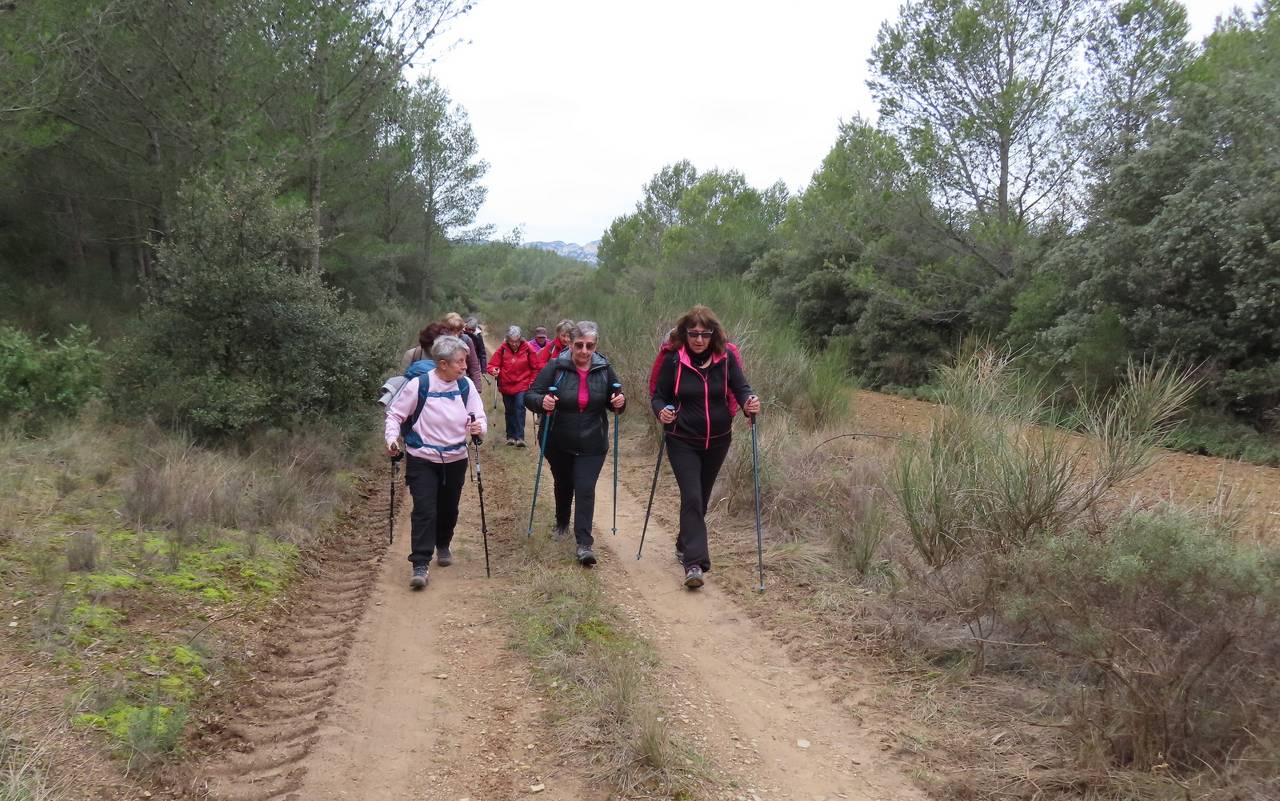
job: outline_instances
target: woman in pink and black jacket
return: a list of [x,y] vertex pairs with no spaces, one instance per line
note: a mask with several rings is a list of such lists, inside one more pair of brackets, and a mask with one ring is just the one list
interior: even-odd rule
[[749,417],[760,413],[760,402],[750,388],[736,353],[728,349],[723,327],[711,309],[699,304],[679,319],[671,339],[679,344],[662,363],[652,399],[653,409],[664,429],[668,457],[681,492],[680,521],[676,544],[677,555],[685,569],[685,586],[691,589],[703,586],[703,574],[711,568],[705,515],[711,500],[713,486],[730,447],[733,415],[729,399],[735,399]]
[[455,336],[441,336],[431,344],[432,369],[408,380],[386,408],[384,435],[388,456],[396,459],[400,452],[399,440],[402,435],[407,456],[406,481],[413,499],[410,560],[413,566],[410,587],[418,591],[427,585],[429,565],[434,554],[441,567],[452,564],[450,545],[458,518],[460,498],[466,481],[469,436],[484,436],[487,426],[482,394],[465,375],[468,364],[469,346]]

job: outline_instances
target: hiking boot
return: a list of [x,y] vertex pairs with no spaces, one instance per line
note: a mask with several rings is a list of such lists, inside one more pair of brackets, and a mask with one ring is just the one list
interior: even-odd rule
[[428,581],[428,567],[425,565],[414,565],[412,576],[410,583],[411,589],[416,590],[424,589],[427,585]]
[[597,563],[597,559],[592,549],[587,546],[578,546],[576,550],[576,557],[580,564],[585,567],[591,567]]
[[695,565],[687,568],[684,581],[684,586],[690,589],[696,589],[704,585],[703,572],[700,566]]
[[513,446],[516,444],[516,440],[513,438],[507,438],[504,443],[508,446]]
[[449,549],[441,547],[437,551],[436,561],[439,566],[450,566],[453,562],[451,553]]
[[554,527],[552,534],[553,539],[558,540],[564,538],[568,533],[568,526],[558,526],[560,525]]
[[522,449],[527,447],[525,441],[522,439],[515,441],[515,447]]

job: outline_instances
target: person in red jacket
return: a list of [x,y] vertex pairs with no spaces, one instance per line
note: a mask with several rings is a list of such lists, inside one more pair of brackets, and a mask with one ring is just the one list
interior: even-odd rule
[[488,372],[496,377],[499,391],[503,396],[506,415],[506,444],[522,448],[526,447],[524,439],[526,412],[524,402],[524,396],[541,366],[538,355],[527,340],[523,339],[521,327],[513,325],[508,330],[505,342],[489,357]]
[[556,338],[538,352],[541,367],[553,362],[561,353],[569,348],[570,334],[575,324],[572,320],[564,319],[559,322],[556,327]]

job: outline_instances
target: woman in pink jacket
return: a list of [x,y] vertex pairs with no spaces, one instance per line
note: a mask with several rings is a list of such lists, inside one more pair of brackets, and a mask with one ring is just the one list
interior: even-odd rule
[[387,406],[384,433],[388,456],[395,459],[400,453],[399,438],[403,435],[407,457],[406,483],[413,498],[411,521],[411,552],[409,556],[413,569],[410,585],[413,590],[425,588],[428,578],[428,568],[434,552],[439,566],[448,566],[453,562],[449,548],[457,521],[459,505],[468,467],[468,436],[483,436],[487,429],[482,393],[466,376],[469,346],[455,336],[441,336],[432,344],[431,355],[437,365],[422,376],[409,379]]

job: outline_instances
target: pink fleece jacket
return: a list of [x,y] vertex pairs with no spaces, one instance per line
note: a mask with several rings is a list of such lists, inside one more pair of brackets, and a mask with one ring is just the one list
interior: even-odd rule
[[458,381],[443,382],[434,369],[422,377],[410,379],[386,408],[384,438],[389,447],[398,440],[402,423],[413,415],[419,399],[419,381],[429,379],[429,395],[413,429],[422,440],[424,447],[406,447],[406,452],[413,456],[437,463],[449,463],[467,459],[467,452],[469,414],[473,414],[482,427],[482,434],[487,431],[487,418],[484,412],[483,394],[473,383],[464,408],[459,393],[448,397],[447,393],[458,393]]

